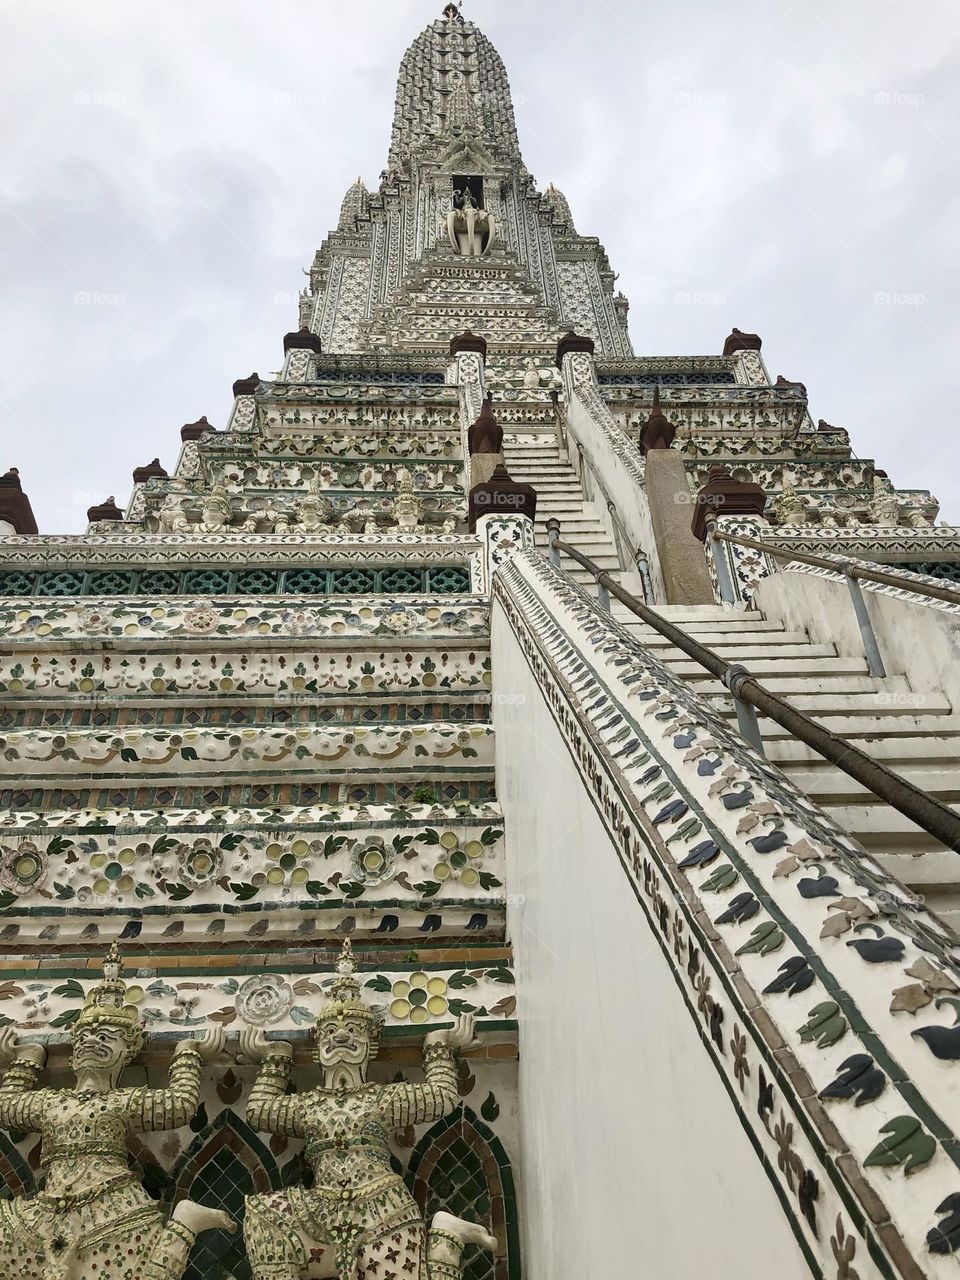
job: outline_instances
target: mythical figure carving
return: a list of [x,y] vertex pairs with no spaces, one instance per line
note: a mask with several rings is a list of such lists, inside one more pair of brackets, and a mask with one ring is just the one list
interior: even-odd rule
[[492,247],[495,237],[495,222],[492,213],[478,207],[469,186],[465,185],[463,189],[454,191],[453,208],[446,214],[446,224],[448,236],[455,253],[464,256],[485,256]]
[[891,483],[885,474],[878,472],[873,476],[873,488],[874,492],[871,510],[874,525],[890,527],[899,525],[899,505]]
[[417,528],[423,515],[423,504],[414,492],[412,479],[409,472],[405,472],[398,482],[398,495],[393,504],[393,516],[402,532],[412,532]]
[[191,524],[185,510],[186,499],[184,495],[172,494],[167,494],[157,513],[157,520],[160,532],[176,534],[189,532]]
[[299,525],[304,531],[314,533],[329,532],[329,506],[323,497],[319,476],[315,475],[311,482],[307,493],[297,502],[297,510]]
[[323,1074],[323,1085],[305,1093],[287,1095],[294,1055],[290,1043],[266,1040],[263,1031],[248,1028],[241,1033],[241,1047],[248,1057],[263,1063],[247,1104],[247,1121],[256,1128],[277,1135],[302,1138],[315,1181],[312,1191],[300,1187],[248,1198],[244,1234],[255,1280],[302,1280],[337,1276],[341,1280],[392,1273],[404,1280],[459,1280],[462,1249],[470,1242],[494,1249],[497,1241],[480,1226],[441,1212],[434,1215],[429,1231],[402,1178],[391,1167],[388,1134],[396,1128],[435,1121],[452,1112],[458,1101],[455,1053],[473,1043],[474,1023],[470,1016],[458,1019],[453,1029],[431,1032],[426,1038],[424,1056],[425,1085],[368,1083],[366,1070],[377,1051],[381,1016],[362,1001],[350,944],[346,938],[328,1000],[317,1015],[315,1059]]
[[212,486],[207,495],[202,499],[201,519],[197,528],[200,533],[220,533],[229,525],[232,508],[229,493],[224,485],[219,483]]
[[12,1027],[0,1029],[0,1062],[6,1068],[0,1088],[0,1126],[42,1135],[41,1163],[47,1175],[43,1191],[34,1198],[0,1201],[0,1275],[30,1280],[175,1280],[183,1274],[197,1233],[210,1229],[235,1229],[229,1215],[189,1201],[180,1201],[168,1222],[127,1165],[126,1134],[173,1129],[189,1123],[199,1106],[201,1067],[223,1049],[224,1031],[216,1028],[202,1040],[181,1041],[173,1058],[168,1089],[118,1088],[120,1072],[137,1058],[144,1044],[144,1033],[135,1006],[126,1003],[120,958],[114,943],[103,966],[104,981],[93,989],[71,1031],[76,1088],[69,1090],[37,1089],[46,1054],[42,1045],[21,1043]]
[[792,482],[785,478],[783,482],[782,491],[773,504],[774,513],[780,525],[801,525],[811,521],[811,516]]

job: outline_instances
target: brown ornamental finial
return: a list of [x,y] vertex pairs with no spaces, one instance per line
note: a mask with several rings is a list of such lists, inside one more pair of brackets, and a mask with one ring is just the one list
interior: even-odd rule
[[443,16],[449,21],[460,20],[462,22],[461,5],[456,3],[448,3],[443,11]]
[[12,467],[0,477],[0,521],[5,522],[19,535],[36,535],[38,530],[29,499],[22,491],[18,468]]
[[651,450],[658,449],[670,449],[676,434],[676,429],[667,419],[661,407],[659,382],[654,387],[653,403],[650,415],[640,434],[640,445],[644,454]]
[[95,523],[107,521],[111,522],[122,521],[123,513],[116,504],[114,495],[110,495],[105,502],[93,506],[87,510],[87,518],[89,523]]
[[468,448],[471,456],[482,453],[502,454],[503,430],[498,423],[493,412],[491,396],[487,395],[483,402],[480,415],[468,430]]

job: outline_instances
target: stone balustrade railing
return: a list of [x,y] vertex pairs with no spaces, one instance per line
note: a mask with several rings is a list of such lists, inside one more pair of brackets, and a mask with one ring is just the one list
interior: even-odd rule
[[[560,1235],[565,1211],[590,1214],[592,1249],[589,1274],[626,1274],[632,1249],[651,1242],[651,1273],[682,1275],[739,1257],[744,1268],[842,1279],[954,1275],[960,1236],[960,952],[947,929],[773,766],[750,749],[695,688],[675,676],[536,552],[526,549],[503,563],[493,578],[493,665],[497,675],[496,727],[505,816],[511,832],[512,933],[520,960],[518,983],[536,988],[536,1006],[521,1023],[526,1079],[520,1115],[539,1230]],[[576,1206],[558,1189],[538,1197],[539,1134],[568,1120],[576,1125]],[[563,1074],[563,1047],[577,1056],[576,1116],[565,1117],[565,1089],[545,1082],[539,1067]]]

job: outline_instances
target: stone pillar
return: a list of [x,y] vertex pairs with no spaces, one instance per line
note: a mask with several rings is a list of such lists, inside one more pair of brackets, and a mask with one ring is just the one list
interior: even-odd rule
[[646,456],[646,488],[657,551],[664,582],[667,604],[713,604],[715,599],[702,544],[692,534],[689,518],[691,495],[683,459],[674,449],[650,449]]
[[319,338],[305,326],[299,330],[285,334],[283,340],[284,354],[283,379],[289,381],[304,381],[307,377],[311,355],[322,355],[322,346]]
[[[694,512],[691,528],[693,536],[705,545],[706,553],[711,556],[718,575],[721,599],[745,599],[736,565],[726,544],[713,542],[709,535],[721,517],[743,517],[762,518],[766,503],[766,495],[762,487],[754,483],[736,481],[721,465],[713,465],[708,472],[707,480],[696,496]],[[728,586],[732,596],[724,586],[723,577],[730,578]]]
[[713,604],[714,596],[703,548],[691,531],[688,515],[691,498],[683,457],[671,447],[677,430],[669,423],[660,406],[659,385],[655,388],[651,412],[640,434],[640,446],[644,454],[646,491],[658,557],[668,604]]
[[518,551],[535,545],[533,520],[526,515],[498,513],[478,516],[476,530],[483,544],[481,592],[490,592],[492,578],[495,571]]
[[467,330],[450,341],[450,355],[455,360],[454,381],[458,389],[460,409],[461,439],[463,455],[464,481],[467,491],[476,482],[471,476],[469,436],[470,430],[482,411],[485,394],[484,373],[487,344],[483,338]]

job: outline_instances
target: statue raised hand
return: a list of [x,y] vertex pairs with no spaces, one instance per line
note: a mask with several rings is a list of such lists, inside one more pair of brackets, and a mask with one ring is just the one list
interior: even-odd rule
[[314,1186],[247,1197],[244,1234],[255,1280],[319,1280],[324,1277],[386,1276],[391,1271],[404,1280],[459,1280],[463,1247],[469,1242],[493,1249],[498,1242],[481,1227],[443,1212],[435,1214],[428,1232],[418,1206],[391,1164],[388,1137],[394,1129],[441,1119],[458,1105],[456,1053],[474,1043],[474,1019],[460,1017],[453,1028],[429,1033],[424,1047],[425,1084],[375,1084],[367,1081],[367,1068],[377,1052],[380,1022],[376,1013],[362,1002],[348,938],[327,1001],[318,1015],[315,1031],[315,1059],[323,1074],[322,1086],[294,1096],[287,1093],[293,1066],[292,1045],[283,1041],[268,1041],[261,1031],[245,1030],[240,1037],[244,1055],[262,1064],[245,1112],[251,1126],[272,1134],[305,1139],[305,1156],[314,1174]]
[[229,1215],[186,1200],[179,1203],[168,1222],[127,1165],[127,1133],[173,1129],[187,1124],[197,1111],[202,1065],[224,1050],[224,1032],[218,1027],[201,1039],[182,1041],[174,1053],[168,1089],[117,1088],[121,1071],[139,1056],[145,1038],[135,1006],[126,1003],[119,958],[115,943],[104,966],[104,981],[92,990],[71,1031],[76,1088],[67,1090],[38,1089],[38,1079],[47,1058],[42,1045],[21,1043],[13,1027],[0,1029],[0,1126],[42,1134],[41,1162],[46,1174],[44,1189],[35,1198],[0,1201],[0,1276],[39,1280],[179,1280],[197,1234],[210,1228],[235,1229]]

